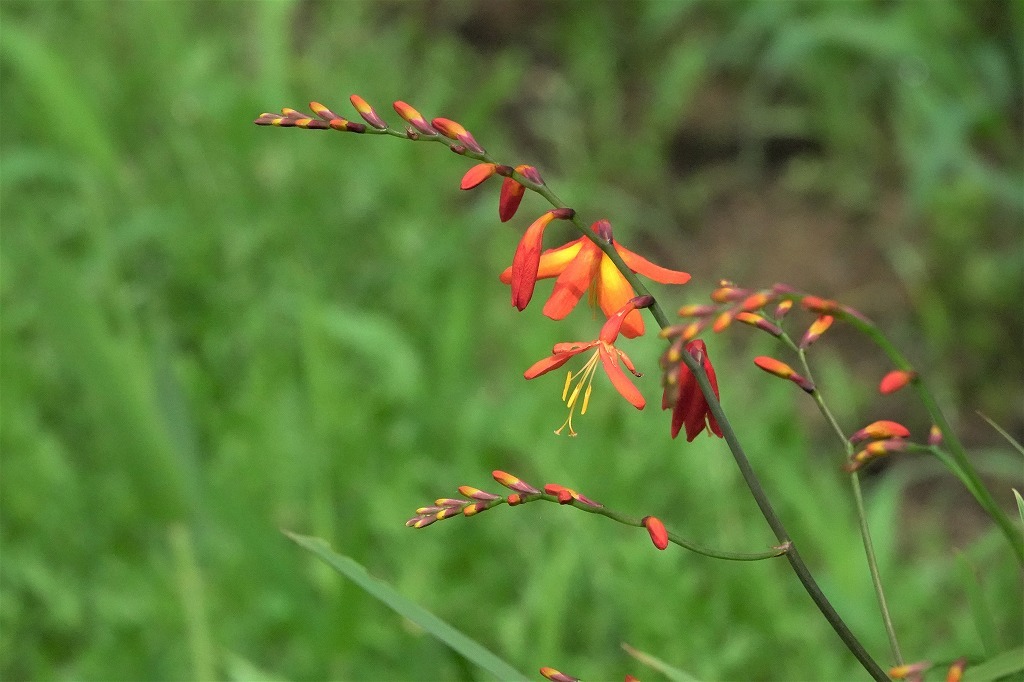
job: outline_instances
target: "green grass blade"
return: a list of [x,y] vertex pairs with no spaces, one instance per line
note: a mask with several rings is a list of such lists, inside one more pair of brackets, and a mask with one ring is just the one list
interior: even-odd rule
[[964,672],[964,682],[989,682],[1007,677],[1024,670],[1024,647],[1017,648],[1004,652],[982,663],[973,666],[969,665]]
[[528,680],[525,676],[480,644],[417,604],[412,602],[385,583],[369,575],[364,567],[349,557],[335,553],[325,541],[319,538],[300,535],[284,530],[284,534],[297,544],[315,554],[334,569],[357,584],[362,589],[400,615],[415,623],[450,648],[501,680]]
[[620,645],[626,653],[639,662],[649,667],[663,675],[672,682],[699,682],[698,679],[681,670],[670,665],[664,661],[652,655],[637,649],[624,642]]
[[1024,446],[994,421],[984,414],[978,411],[978,415],[980,416],[991,426],[1018,452],[1022,455],[1024,455]]
[[1021,519],[1022,523],[1024,523],[1024,499],[1021,495],[1016,489],[1012,489],[1017,503],[1018,509]]

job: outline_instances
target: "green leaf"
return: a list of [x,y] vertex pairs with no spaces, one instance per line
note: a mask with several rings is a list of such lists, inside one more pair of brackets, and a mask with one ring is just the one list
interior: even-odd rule
[[283,529],[284,534],[297,544],[313,553],[334,569],[357,584],[362,589],[397,613],[413,622],[450,648],[501,680],[528,680],[525,676],[480,644],[417,604],[409,600],[387,584],[369,575],[364,567],[349,557],[335,553],[323,539],[299,535]]
[[964,682],[989,682],[1000,679],[1024,670],[1024,647],[1017,647],[977,665],[968,665],[964,673]]
[[634,648],[628,644],[624,642],[621,645],[624,651],[633,658],[643,664],[657,671],[673,682],[698,682],[698,679],[681,670],[670,665],[664,661],[652,655]]
[[979,416],[980,416],[999,433],[1004,437],[1011,446],[1021,454],[1024,455],[1024,446],[1014,438],[1004,429],[986,415],[978,411]]
[[1016,489],[1012,489],[1017,503],[1018,509],[1021,519],[1022,523],[1024,523],[1024,499],[1021,495]]

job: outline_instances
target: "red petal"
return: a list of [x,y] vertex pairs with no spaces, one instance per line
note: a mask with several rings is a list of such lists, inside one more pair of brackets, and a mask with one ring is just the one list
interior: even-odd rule
[[535,378],[562,366],[569,360],[580,352],[586,348],[576,351],[554,354],[537,362],[524,372],[524,378],[528,380]]
[[525,187],[518,182],[511,178],[506,177],[502,184],[499,199],[499,217],[502,222],[506,222],[514,216],[520,204],[525,192]]
[[541,253],[543,231],[554,217],[550,211],[545,213],[531,224],[520,241],[514,256],[511,268],[511,288],[512,304],[520,311],[524,310],[530,301],[534,292]]

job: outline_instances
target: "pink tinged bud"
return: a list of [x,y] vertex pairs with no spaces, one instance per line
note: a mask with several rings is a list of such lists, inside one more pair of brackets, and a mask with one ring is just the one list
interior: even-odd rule
[[718,333],[726,329],[731,323],[736,313],[735,309],[730,309],[725,311],[724,311],[717,316],[713,324],[712,329],[714,332]]
[[783,331],[776,325],[770,322],[760,315],[748,312],[741,312],[736,315],[736,320],[762,330],[776,337],[780,337]]
[[723,281],[721,286],[710,294],[710,298],[717,303],[731,303],[745,299],[752,293],[746,289],[737,288],[731,283]]
[[[461,512],[467,517],[471,517],[494,506],[493,501],[479,501],[481,502],[476,502],[465,507]],[[498,499],[503,499],[499,497]]]
[[632,305],[634,309],[645,309],[651,306],[654,302],[653,296],[647,295],[637,296],[631,299],[628,303]]
[[791,381],[799,386],[806,392],[811,393],[814,391],[814,384],[794,371],[791,367],[784,363],[773,358],[765,356],[759,356],[754,359],[755,364],[764,371],[784,379]]
[[534,494],[539,494],[541,491],[531,486],[515,476],[499,470],[492,471],[492,477],[500,484],[508,488],[517,492],[529,495]]
[[929,432],[928,441],[927,441],[929,446],[936,446],[941,445],[943,438],[942,430],[936,425],[932,425]]
[[663,550],[667,548],[669,542],[668,533],[662,522],[657,518],[653,516],[647,516],[642,519],[642,523],[649,533],[653,543],[659,550]]
[[495,174],[496,168],[496,164],[490,163],[482,163],[474,166],[467,171],[463,177],[460,186],[461,190],[468,190],[476,187]]
[[447,118],[434,118],[431,123],[432,127],[446,137],[450,139],[459,141],[468,148],[479,154],[483,154],[484,150],[475,140],[471,134],[460,124]]
[[911,370],[893,370],[884,376],[880,382],[878,390],[881,394],[886,395],[893,393],[901,389],[917,377],[917,373]]
[[552,682],[579,682],[579,679],[565,674],[551,667],[542,667],[539,671],[541,675]]
[[826,331],[827,331],[834,321],[834,317],[830,315],[820,315],[810,326],[804,335],[799,345],[800,349],[805,349],[813,343]]
[[591,225],[591,229],[600,239],[609,242],[613,239],[613,233],[611,223],[606,219],[602,219],[595,222]]
[[545,185],[544,181],[535,167],[526,165],[524,165],[519,167],[519,172],[528,180],[538,185]]
[[472,499],[480,501],[490,501],[502,499],[502,496],[497,495],[469,486],[460,486],[458,490],[463,495]]
[[967,664],[967,660],[965,657],[961,657],[954,662],[950,667],[947,672],[946,682],[961,682]]
[[365,100],[357,95],[350,96],[350,102],[364,120],[376,129],[384,130],[388,127],[386,123]]
[[815,296],[808,295],[803,298],[801,302],[802,306],[807,310],[821,314],[827,314],[834,315],[842,311],[841,305],[836,301]]
[[870,439],[881,439],[906,438],[910,436],[909,430],[904,426],[897,422],[885,420],[876,421],[861,429],[850,436],[850,442],[854,444]]
[[422,528],[430,525],[438,520],[435,516],[418,516],[408,520],[405,524],[407,527]]
[[313,101],[314,102],[310,102],[310,107],[313,112],[323,120],[328,122],[334,119],[339,119],[340,117],[321,103]]
[[439,507],[460,507],[469,503],[469,501],[460,499],[450,498],[440,498],[435,501],[435,505]]
[[867,463],[874,460],[887,455],[905,450],[907,446],[907,442],[902,439],[889,439],[875,441],[870,443],[866,447],[854,454],[851,460],[844,468],[849,472],[855,471]]
[[678,311],[678,315],[682,317],[702,317],[710,315],[714,313],[718,310],[718,306],[710,304],[692,304],[682,306]]
[[437,134],[422,115],[415,109],[406,103],[401,101],[397,101],[393,103],[394,109],[401,117],[421,134],[429,136],[433,136]]
[[774,312],[774,317],[777,321],[783,319],[793,306],[793,300],[784,300],[777,305]]
[[891,668],[888,672],[891,679],[896,680],[921,680],[925,671],[932,667],[932,664],[928,662],[917,662],[912,664],[905,664]]
[[752,312],[762,308],[775,298],[767,292],[757,292],[744,299],[740,307],[744,312]]
[[443,520],[457,515],[463,511],[465,507],[460,506],[458,507],[447,507],[437,512],[434,516],[437,520]]

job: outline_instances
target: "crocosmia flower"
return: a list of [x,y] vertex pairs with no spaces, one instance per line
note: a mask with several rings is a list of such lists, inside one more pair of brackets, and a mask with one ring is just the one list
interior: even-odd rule
[[705,428],[719,437],[724,436],[712,413],[695,377],[678,353],[687,351],[703,368],[717,398],[719,393],[716,375],[707,353],[706,347],[703,341],[697,339],[685,343],[681,351],[674,345],[667,354],[668,368],[665,377],[665,385],[661,409],[672,409],[671,435],[674,439],[685,424],[687,442],[692,442]]
[[[552,293],[542,311],[551,319],[560,320],[567,316],[586,292],[590,303],[597,304],[609,319],[635,296],[635,292],[607,255],[589,238],[581,237],[560,247],[544,251],[540,256],[536,273],[526,271],[518,281],[513,276],[513,267],[508,268],[499,276],[503,283],[533,290],[527,279],[557,278]],[[691,278],[688,273],[666,269],[654,264],[616,242],[612,241],[614,247],[630,269],[655,281],[667,284],[685,284]],[[622,323],[621,334],[632,339],[644,333],[644,324],[640,312],[632,311]],[[607,220],[599,220],[590,227],[601,239],[612,240],[611,225]],[[540,249],[542,229],[526,233],[523,239],[529,249]],[[521,311],[529,300],[516,299],[514,294],[514,302]]]
[[568,373],[561,397],[570,411],[567,419],[555,433],[560,434],[567,426],[571,437],[577,435],[572,425],[572,418],[578,406],[581,415],[586,413],[592,389],[592,381],[599,363],[620,394],[638,409],[643,409],[645,401],[641,393],[625,374],[619,365],[620,361],[634,376],[642,377],[627,354],[613,345],[627,316],[635,311],[639,302],[641,306],[650,301],[650,297],[638,297],[631,300],[604,323],[598,339],[588,342],[572,342],[555,344],[551,356],[537,362],[524,373],[525,379],[532,379],[559,368],[578,355],[593,350],[593,354],[581,370]]

